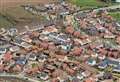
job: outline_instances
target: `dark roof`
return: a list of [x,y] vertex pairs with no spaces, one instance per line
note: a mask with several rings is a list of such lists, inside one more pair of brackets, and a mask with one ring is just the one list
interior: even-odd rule
[[96,28],[95,27],[91,27],[86,29],[85,28],[85,32],[90,35],[92,36],[97,34],[98,32]]
[[99,66],[104,67],[107,65],[117,65],[118,66],[119,65],[119,61],[115,61],[108,59],[106,59],[100,63]]
[[86,13],[78,13],[76,16],[76,18],[81,19],[81,18],[85,18],[87,16]]
[[21,38],[18,37],[14,39],[16,43],[21,44],[23,41],[22,42]]
[[26,58],[21,58],[17,60],[16,63],[17,64],[21,65],[25,65],[27,61]]
[[112,68],[116,70],[120,70],[120,65],[117,65],[119,66]]
[[99,64],[100,67],[104,67],[108,66],[108,62],[109,61],[105,60]]

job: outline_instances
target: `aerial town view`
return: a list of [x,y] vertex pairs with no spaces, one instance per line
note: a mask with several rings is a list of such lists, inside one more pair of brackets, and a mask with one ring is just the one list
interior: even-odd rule
[[0,0],[0,82],[120,82],[120,0]]

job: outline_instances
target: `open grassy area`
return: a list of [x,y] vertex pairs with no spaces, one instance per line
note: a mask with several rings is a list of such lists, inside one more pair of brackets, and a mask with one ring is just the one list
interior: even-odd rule
[[78,6],[79,6],[84,9],[89,8],[95,8],[104,6],[108,5],[106,3],[98,1],[99,0],[67,0],[74,4]]
[[38,15],[34,15],[30,13],[25,10],[24,9],[24,8],[20,6],[15,6],[17,7],[12,7],[8,8],[1,12],[1,10],[0,13],[1,13],[0,16],[0,28],[3,27],[9,27],[13,25],[15,25],[21,22],[28,23],[29,21],[29,23],[33,21],[34,20],[42,21],[40,20],[44,19],[44,17],[39,15],[38,17]]
[[33,15],[30,13],[24,10],[21,6],[21,5],[26,4],[32,4],[33,5],[42,4],[54,2],[57,0],[0,0],[0,5],[1,3],[0,8],[0,28],[3,27],[9,27],[15,24],[18,24],[20,22],[29,23],[29,25],[31,21],[36,20],[40,21],[40,20],[45,18],[43,16],[39,16]]
[[99,0],[67,0],[67,1],[80,7],[81,7],[82,11],[84,9],[97,8],[108,6],[115,5],[119,3],[108,3],[102,2]]
[[22,7],[15,7],[11,8],[6,9],[6,11],[2,12],[6,14],[7,14],[12,17],[17,19],[22,18],[32,18],[33,16],[33,15],[24,10]]
[[0,14],[0,28],[2,28],[7,27],[5,28],[12,26],[12,24],[6,19],[2,16]]
[[110,12],[109,14],[118,21],[120,21],[120,12]]

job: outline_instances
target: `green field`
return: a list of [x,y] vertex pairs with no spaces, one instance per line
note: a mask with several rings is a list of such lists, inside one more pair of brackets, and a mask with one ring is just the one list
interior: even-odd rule
[[67,0],[74,4],[78,6],[79,6],[84,9],[89,8],[95,8],[104,6],[108,5],[106,3],[95,0]]
[[108,3],[102,2],[99,0],[67,0],[67,1],[80,7],[81,7],[81,10],[93,8],[98,8],[108,6],[115,5],[119,3]]
[[120,21],[120,12],[110,12],[109,14],[118,21]]

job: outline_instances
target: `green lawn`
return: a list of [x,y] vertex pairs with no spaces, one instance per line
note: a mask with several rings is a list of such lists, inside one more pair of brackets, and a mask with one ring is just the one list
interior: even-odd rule
[[118,21],[120,21],[120,12],[110,12],[109,14]]
[[95,0],[67,0],[70,1],[72,3],[77,5],[78,6],[82,7],[83,9],[88,8],[93,8],[105,6],[108,5],[106,3]]
[[108,6],[114,5],[118,5],[120,3],[108,3],[102,2],[99,0],[66,0],[69,2],[76,5],[81,7],[81,10],[93,8],[98,8]]

